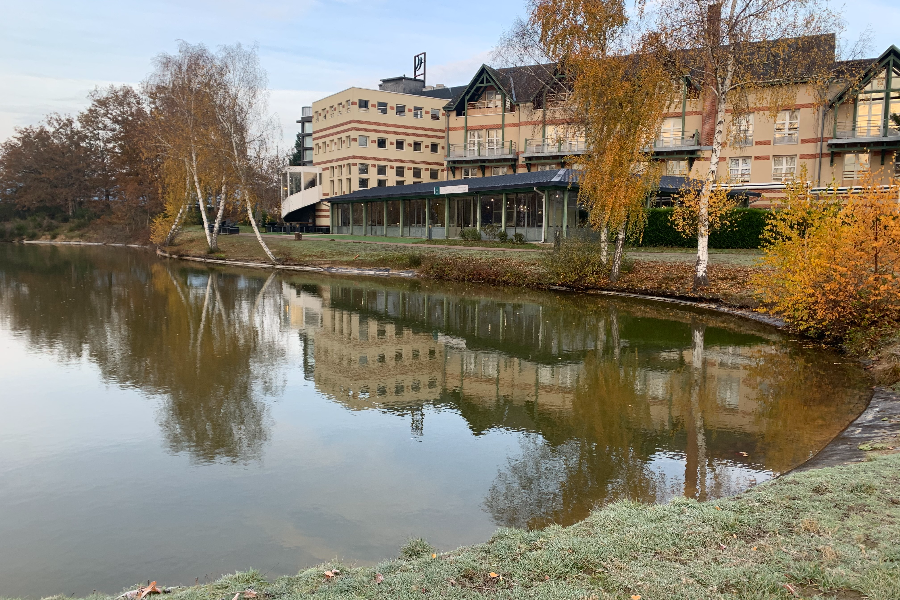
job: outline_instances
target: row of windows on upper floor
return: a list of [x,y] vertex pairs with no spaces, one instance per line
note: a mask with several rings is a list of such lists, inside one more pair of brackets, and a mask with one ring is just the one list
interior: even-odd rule
[[[799,125],[800,119],[799,110],[785,110],[779,112],[774,124],[773,139],[773,144],[778,145],[795,144],[799,143]],[[739,117],[733,122],[731,141],[734,146],[753,146],[754,124],[754,115],[750,113]],[[671,117],[664,119],[661,130],[660,139],[664,145],[689,145],[677,143],[684,139],[681,117]]]
[[315,145],[315,154],[330,152],[351,147],[354,140],[358,148],[374,147],[380,149],[387,149],[390,144],[398,151],[403,151],[409,149],[415,152],[423,152],[427,150],[436,155],[441,151],[441,145],[436,142],[426,142],[415,140],[408,143],[405,139],[397,138],[393,142],[389,142],[388,138],[382,137],[371,138],[366,135],[359,135],[355,138],[345,135]]
[[370,106],[374,113],[387,115],[391,113],[399,117],[410,115],[415,119],[423,119],[427,117],[431,120],[440,120],[442,112],[439,108],[427,109],[421,106],[410,106],[403,104],[390,105],[386,102],[373,102],[367,99],[360,99],[356,102],[346,101],[315,112],[315,121],[326,120],[346,113],[350,113],[354,104],[358,112],[370,112]]
[[[870,172],[870,153],[848,153],[843,155],[842,179],[850,181],[860,180]],[[786,182],[794,179],[797,174],[797,155],[772,156],[772,182]],[[752,157],[735,157],[728,159],[728,174],[730,183],[751,183],[751,171]],[[688,160],[667,160],[666,165],[666,175],[684,177],[688,176]],[[896,152],[892,172],[892,177],[900,177],[900,152]]]

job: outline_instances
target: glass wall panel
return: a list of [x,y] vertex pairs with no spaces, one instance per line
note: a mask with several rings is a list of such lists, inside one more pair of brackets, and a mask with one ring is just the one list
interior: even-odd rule
[[368,205],[368,225],[373,226],[380,226],[384,225],[384,202],[370,202]]
[[405,202],[404,213],[404,226],[421,227],[425,226],[425,201],[422,199],[415,199]]
[[445,201],[442,197],[441,199],[434,199],[430,200],[431,206],[431,225],[439,227],[445,227]]
[[363,203],[353,203],[352,206],[352,225],[363,225]]
[[554,191],[552,192],[547,192],[548,196],[549,214],[549,221],[548,225],[551,227],[561,227],[563,224],[563,192],[559,191]]
[[499,226],[502,220],[502,195],[481,196],[482,225],[489,225],[491,224]]
[[452,225],[460,228],[471,227],[475,227],[477,222],[475,210],[475,197],[462,196],[452,199],[456,202],[451,203],[451,219]]
[[387,226],[399,226],[400,222],[400,200],[392,200],[387,203],[388,207]]

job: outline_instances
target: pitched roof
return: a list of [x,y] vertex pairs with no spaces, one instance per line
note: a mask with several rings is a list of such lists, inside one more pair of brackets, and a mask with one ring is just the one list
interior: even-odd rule
[[370,188],[331,198],[328,200],[334,203],[357,202],[388,199],[415,198],[435,196],[435,188],[440,187],[467,185],[469,194],[480,193],[500,192],[508,190],[529,190],[535,187],[564,189],[570,186],[577,188],[577,174],[569,168],[559,170],[537,171],[487,177],[430,182],[408,185]]

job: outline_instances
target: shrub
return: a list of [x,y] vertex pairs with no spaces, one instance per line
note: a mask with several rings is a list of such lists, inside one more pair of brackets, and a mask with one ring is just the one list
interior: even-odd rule
[[788,186],[784,207],[769,218],[764,237],[764,263],[768,268],[755,277],[753,282],[762,300],[802,332],[842,341],[855,330],[900,322],[900,205],[897,201],[898,186],[883,188],[867,182],[859,192],[840,197],[834,194],[826,198],[815,197],[803,181]]
[[496,240],[500,229],[499,226],[491,224],[487,224],[481,226],[481,232],[484,238],[490,241]]
[[508,233],[504,230],[502,230],[498,232],[497,236],[497,240],[502,243],[506,243],[508,240]]
[[429,556],[436,551],[428,542],[421,538],[416,538],[408,541],[400,550],[400,558],[408,560]]
[[601,261],[601,248],[600,244],[589,239],[580,237],[563,238],[552,252],[545,253],[542,258],[542,262],[550,282],[554,284],[579,289],[596,286],[599,281],[606,278],[608,269]]
[[[738,208],[732,210],[726,225],[710,234],[709,247],[718,249],[733,248],[755,249],[760,247],[766,224],[774,212],[761,209]],[[672,222],[673,208],[654,208],[647,211],[647,222],[639,245],[647,247],[696,247],[697,242],[696,236],[685,236],[676,229]]]
[[477,229],[473,228],[464,228],[460,230],[459,235],[461,239],[471,241],[479,241],[482,239],[481,234]]
[[524,234],[520,233],[515,233],[513,237],[512,243],[517,245],[521,245],[525,244],[525,238]]

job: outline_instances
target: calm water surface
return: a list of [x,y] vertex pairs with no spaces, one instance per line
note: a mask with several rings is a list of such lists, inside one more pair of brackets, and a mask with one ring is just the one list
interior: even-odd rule
[[661,503],[679,494],[702,499],[733,494],[790,469],[814,454],[863,409],[867,396],[862,373],[839,357],[801,344],[768,328],[736,319],[646,302],[446,286],[424,282],[364,281],[199,267],[122,249],[6,245],[0,252],[0,597],[111,592],[149,578],[166,585],[185,584],[252,566],[274,577],[338,557],[362,565],[395,555],[407,538],[423,536],[441,550],[485,540],[499,526],[534,527],[578,522],[596,505],[622,498]]

